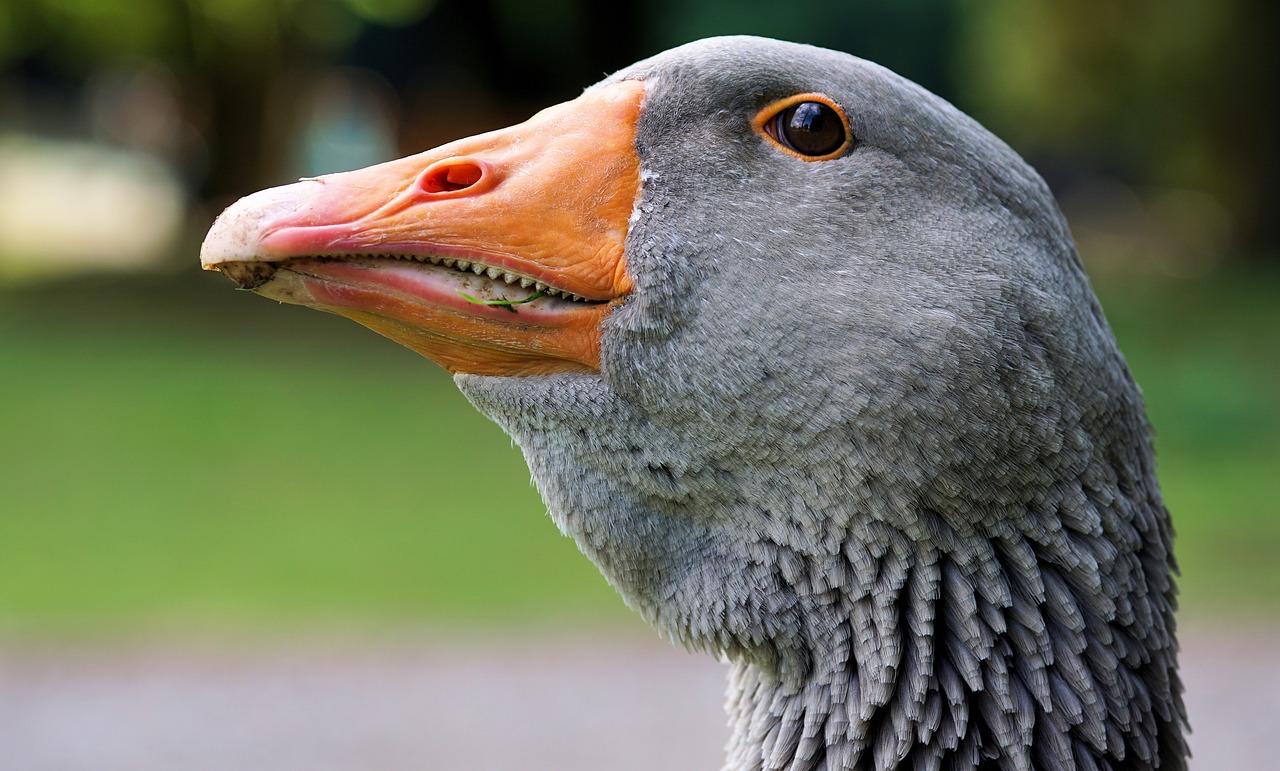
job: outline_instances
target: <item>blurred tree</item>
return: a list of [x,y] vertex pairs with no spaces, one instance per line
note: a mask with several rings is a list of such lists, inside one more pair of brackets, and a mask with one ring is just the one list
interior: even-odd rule
[[69,82],[81,81],[116,63],[141,60],[161,63],[171,71],[182,85],[190,120],[200,128],[213,160],[201,192],[215,198],[238,196],[275,180],[291,123],[287,116],[271,113],[280,100],[274,98],[295,71],[306,70],[338,55],[366,24],[410,24],[428,14],[435,0],[7,0],[0,8],[0,64],[21,65]]
[[[163,63],[182,82],[192,121],[201,129],[213,161],[201,193],[219,200],[278,182],[289,134],[296,128],[289,110],[297,81],[327,63],[353,63],[376,71],[403,94],[425,77],[455,78],[466,88],[514,101],[510,114],[520,118],[529,105],[574,95],[584,85],[640,56],[639,3],[629,0],[600,3],[585,0],[142,0],[6,0],[0,7],[0,65],[49,71],[68,81],[83,80],[111,62],[141,59]],[[446,133],[454,114],[433,114]],[[479,120],[500,120],[511,117],[500,112]]]
[[982,120],[1027,153],[1105,166],[1131,184],[1200,190],[1212,195],[1232,218],[1235,245],[1257,255],[1280,256],[1280,236],[1272,219],[1279,204],[1276,179],[1280,174],[1280,47],[1275,44],[1280,6],[1267,0],[1137,0],[1121,3],[1093,0],[1065,3],[1048,0],[968,0],[963,16],[963,98]]
[[376,71],[405,99],[403,149],[411,150],[525,116],[533,107],[570,96],[615,68],[672,45],[713,34],[756,33],[838,48],[878,61],[959,102],[1038,161],[1065,159],[1072,168],[1106,168],[1132,184],[1205,191],[1233,216],[1237,243],[1258,252],[1280,253],[1280,239],[1268,218],[1280,203],[1274,179],[1280,171],[1280,95],[1277,90],[1280,48],[1272,42],[1280,7],[1265,0],[1160,0],[1053,2],[1049,0],[866,0],[840,5],[821,0],[611,0],[3,0],[0,4],[0,67],[29,80],[75,82],[112,63],[142,60],[164,64],[182,86],[188,122],[201,130],[211,159],[201,194],[222,200],[280,180],[298,83],[326,64],[351,63]]

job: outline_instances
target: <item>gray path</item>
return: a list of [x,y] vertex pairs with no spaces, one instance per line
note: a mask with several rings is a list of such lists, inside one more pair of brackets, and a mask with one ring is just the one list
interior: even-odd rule
[[[257,647],[139,646],[125,649],[0,647],[0,768],[4,771],[289,771],[449,769],[540,769],[608,771],[715,771],[726,734],[721,713],[723,667],[711,660],[674,651],[653,640],[615,639],[602,641],[566,640],[511,644],[413,641],[369,644],[275,644]],[[1195,730],[1196,769],[1276,769],[1280,759],[1270,745],[1280,737],[1280,628],[1221,631],[1202,624],[1183,633],[1184,671]]]

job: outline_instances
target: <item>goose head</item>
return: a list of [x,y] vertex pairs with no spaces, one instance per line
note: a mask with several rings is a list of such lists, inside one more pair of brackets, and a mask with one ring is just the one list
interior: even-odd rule
[[363,170],[323,177],[250,195],[223,213],[203,245],[203,264],[268,297],[347,315],[448,368],[465,396],[517,440],[552,517],[636,611],[672,641],[731,662],[729,769],[941,768],[1176,769],[1185,767],[1184,718],[1176,666],[1172,533],[1158,487],[1143,403],[1079,263],[1067,226],[1043,180],[1009,147],[945,101],[875,64],[842,53],[757,38],[703,40],[639,62],[523,124]]

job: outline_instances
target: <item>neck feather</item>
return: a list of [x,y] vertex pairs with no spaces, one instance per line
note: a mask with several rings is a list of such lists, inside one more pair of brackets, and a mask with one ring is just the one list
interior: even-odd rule
[[[725,657],[734,665],[728,703],[732,732],[727,771],[943,769],[964,771],[1185,770],[1184,716],[1176,667],[1172,533],[1155,480],[1148,444],[1133,450],[1124,436],[1091,440],[1077,428],[1044,435],[1067,438],[1033,455],[979,474],[965,457],[913,473],[906,457],[865,443],[876,435],[770,431],[771,443],[708,444],[697,421],[659,422],[591,378],[518,384],[463,378],[464,392],[519,442],[554,520],[601,569],[630,605],[675,642]],[[715,419],[718,426],[750,425],[746,415]],[[818,457],[823,463],[789,467],[788,462]],[[905,429],[885,436],[916,437]]]
[[882,539],[843,552],[842,561],[859,592],[818,595],[805,617],[827,621],[807,630],[808,660],[786,671],[741,656],[732,662],[727,706],[732,732],[726,771],[870,769],[1184,769],[1183,721],[1169,596],[1139,592],[1109,600],[1106,587],[1083,580],[1089,572],[1069,569],[1053,546],[1010,537],[992,541],[961,559],[884,530]]

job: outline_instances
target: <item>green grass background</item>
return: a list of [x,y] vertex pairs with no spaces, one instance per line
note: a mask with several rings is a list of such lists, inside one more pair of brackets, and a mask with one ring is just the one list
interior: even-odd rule
[[[544,514],[517,449],[469,406],[435,365],[349,322],[234,291],[216,275],[82,281],[0,292],[0,635],[60,637],[162,631],[267,631],[336,626],[363,630],[419,625],[436,628],[633,623],[612,590]],[[1157,425],[1163,486],[1177,525],[1186,614],[1275,618],[1280,598],[1280,276],[1251,274],[1113,287],[1101,295]]]

